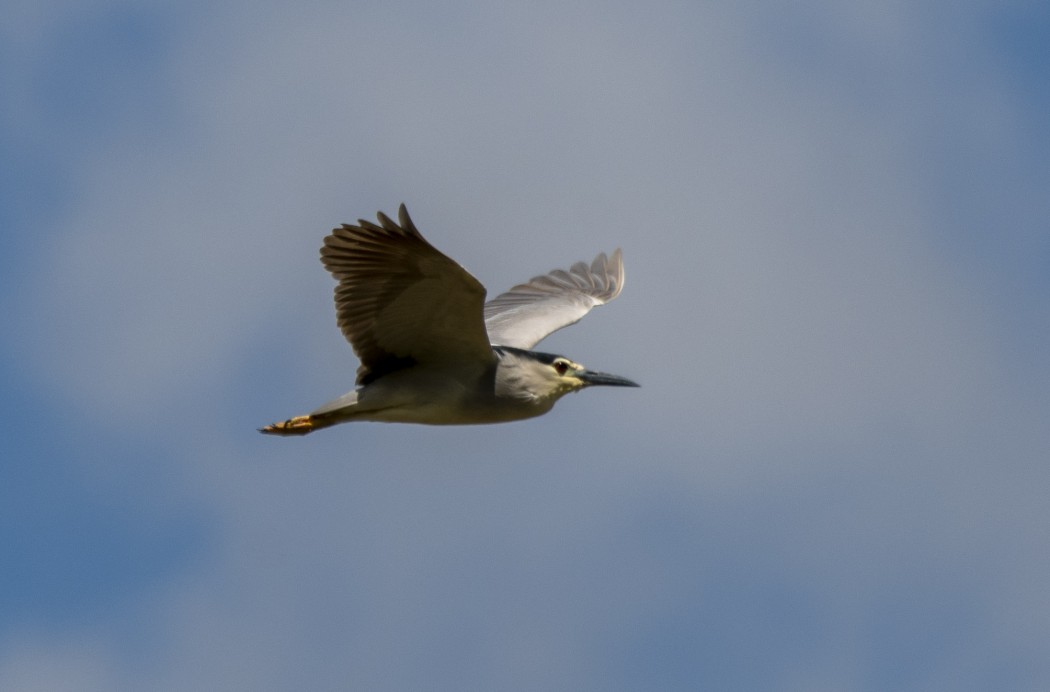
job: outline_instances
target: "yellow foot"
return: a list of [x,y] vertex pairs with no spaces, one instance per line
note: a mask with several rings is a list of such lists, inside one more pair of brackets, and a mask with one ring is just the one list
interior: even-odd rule
[[305,435],[315,429],[315,425],[310,415],[294,417],[283,422],[278,422],[259,429],[260,433],[286,436],[297,435]]

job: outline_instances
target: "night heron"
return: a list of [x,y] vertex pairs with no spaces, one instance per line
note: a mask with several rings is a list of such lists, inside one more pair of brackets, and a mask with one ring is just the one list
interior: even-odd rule
[[335,298],[338,325],[360,360],[355,389],[312,412],[264,427],[261,433],[298,436],[325,427],[354,420],[433,424],[472,424],[505,422],[543,415],[564,395],[592,385],[639,386],[626,378],[590,370],[566,357],[528,350],[554,331],[577,322],[594,307],[615,299],[624,285],[624,272],[619,248],[610,257],[600,253],[589,266],[579,261],[567,271],[556,270],[516,286],[485,304],[486,289],[462,267],[429,244],[417,230],[402,203],[397,224],[380,211],[378,225],[361,219],[358,225],[342,225],[325,238],[320,260],[338,281]]

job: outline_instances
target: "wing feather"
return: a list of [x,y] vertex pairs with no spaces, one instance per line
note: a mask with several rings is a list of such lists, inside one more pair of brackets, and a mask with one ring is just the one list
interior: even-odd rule
[[602,252],[588,265],[583,262],[574,263],[568,271],[557,269],[514,287],[484,305],[485,324],[491,344],[530,349],[552,332],[575,323],[596,306],[609,302],[618,296],[624,285],[624,273],[621,250],[617,249],[609,256]]
[[462,267],[428,243],[417,230],[402,203],[399,210],[399,225],[380,211],[377,224],[360,219],[358,225],[342,225],[325,238],[321,253],[322,264],[339,282],[334,291],[338,326],[361,361],[357,376],[357,384],[365,384],[387,373],[415,363],[476,363],[483,366],[494,360],[483,321],[484,287]]

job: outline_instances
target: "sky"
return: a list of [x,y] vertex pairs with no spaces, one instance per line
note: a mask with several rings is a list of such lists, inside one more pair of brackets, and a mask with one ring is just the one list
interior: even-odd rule
[[[1050,682],[1050,198],[1050,9],[1038,2],[680,3],[162,2],[34,0],[0,8],[0,311],[0,405],[7,433],[0,435],[0,690],[464,690],[1048,690]],[[627,279],[622,296],[540,346],[641,383],[641,389],[591,389],[563,400],[545,417],[498,426],[436,427],[357,423],[287,440],[259,435],[255,428],[307,411],[351,389],[357,362],[335,325],[331,279],[318,263],[318,247],[330,228],[406,203],[423,235],[497,293],[536,274],[623,247]]]

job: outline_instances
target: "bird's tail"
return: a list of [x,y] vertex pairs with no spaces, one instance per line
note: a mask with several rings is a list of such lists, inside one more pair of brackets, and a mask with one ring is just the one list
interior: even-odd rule
[[283,436],[302,436],[316,430],[328,427],[353,418],[357,412],[358,392],[355,390],[325,404],[309,414],[294,417],[284,421],[274,423],[259,429],[260,433]]

